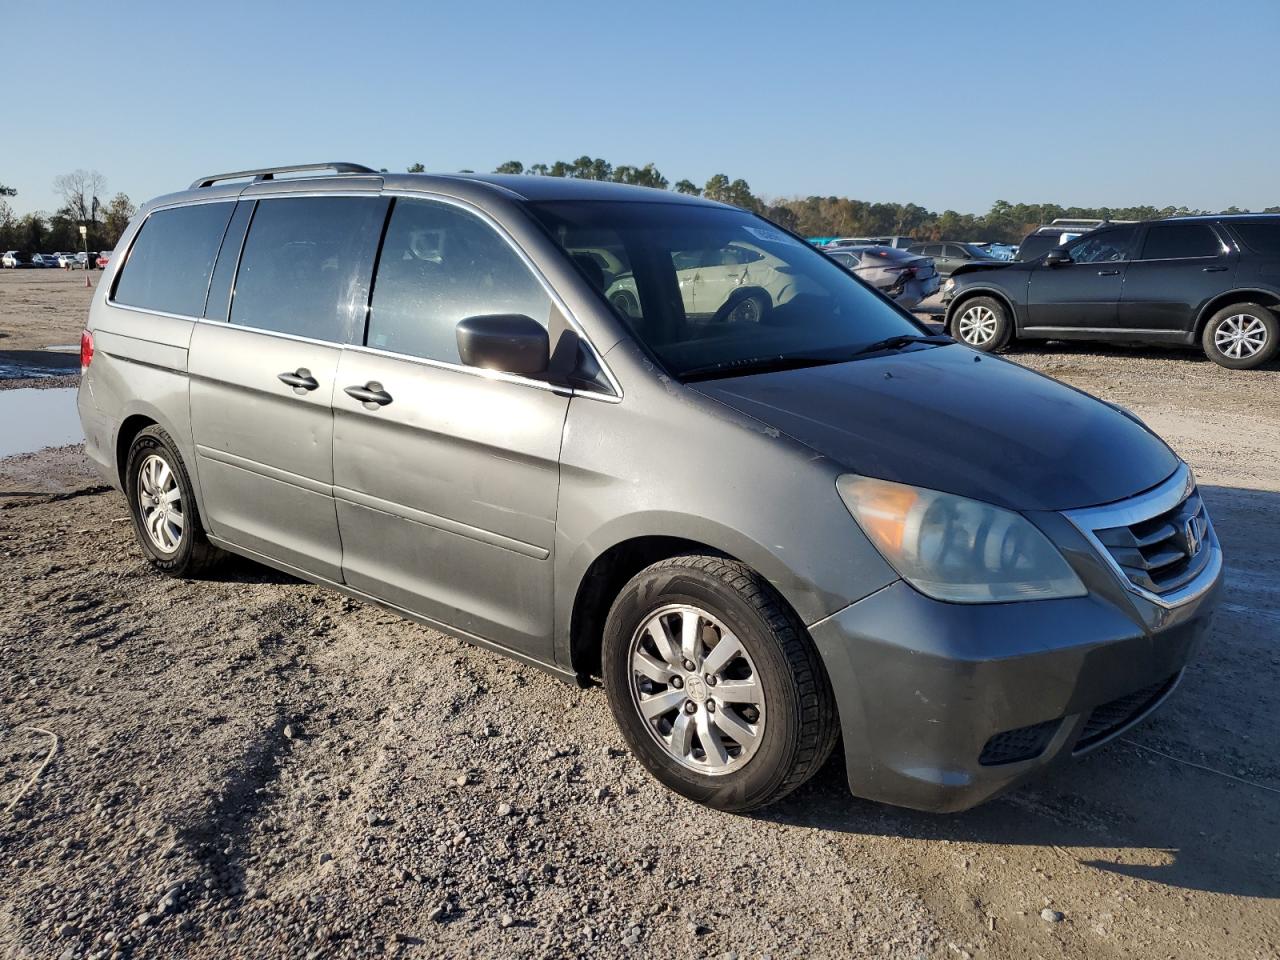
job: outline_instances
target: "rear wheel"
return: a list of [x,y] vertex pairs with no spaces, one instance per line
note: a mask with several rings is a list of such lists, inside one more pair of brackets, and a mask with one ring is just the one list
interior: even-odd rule
[[604,681],[612,712],[634,755],[661,783],[684,796],[722,810],[745,811],[773,802],[800,785],[822,766],[836,742],[838,726],[833,694],[819,657],[805,629],[768,583],[742,563],[720,557],[687,555],[656,563],[633,578],[618,596],[606,622],[603,653]]
[[136,537],[144,553],[153,566],[175,577],[193,577],[210,568],[222,555],[208,540],[203,531],[189,476],[172,440],[161,427],[152,426],[140,431],[131,444],[125,470],[125,487]]
[[1012,337],[1012,321],[1004,304],[994,298],[978,296],[965,301],[956,309],[951,322],[951,332],[954,337],[974,349],[985,352],[993,352],[1006,346]]
[[1215,313],[1206,325],[1202,337],[1202,346],[1209,358],[1220,365],[1232,369],[1251,369],[1262,365],[1274,356],[1280,344],[1280,326],[1274,313],[1259,304],[1245,303],[1230,305]]

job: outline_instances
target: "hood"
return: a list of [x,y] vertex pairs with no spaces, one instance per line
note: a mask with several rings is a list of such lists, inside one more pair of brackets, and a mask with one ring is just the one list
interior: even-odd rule
[[993,260],[979,260],[969,261],[954,268],[951,275],[956,276],[961,274],[998,269],[1007,269],[1014,266],[1023,265],[1023,261],[1010,261],[991,259]]
[[1018,510],[1064,510],[1122,500],[1158,484],[1174,472],[1179,460],[1159,438],[1120,411],[1088,395],[1015,364],[968,350],[958,344],[858,359],[844,363],[696,383],[692,388],[770,425],[858,474],[940,490]]

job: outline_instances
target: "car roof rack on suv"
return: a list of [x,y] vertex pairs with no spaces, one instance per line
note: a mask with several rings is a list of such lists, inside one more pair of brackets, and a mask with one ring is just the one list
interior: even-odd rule
[[199,178],[191,184],[190,189],[196,189],[209,187],[218,182],[252,177],[257,182],[273,180],[277,174],[301,172],[330,170],[337,174],[375,174],[379,171],[360,164],[341,162],[326,162],[283,166],[246,170],[219,174]]

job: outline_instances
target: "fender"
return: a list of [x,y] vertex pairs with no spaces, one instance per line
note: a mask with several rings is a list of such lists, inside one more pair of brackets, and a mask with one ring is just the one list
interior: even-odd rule
[[1025,325],[1025,319],[1022,312],[1026,305],[1015,305],[1008,292],[1001,288],[990,285],[975,285],[964,287],[958,294],[954,296],[948,305],[944,317],[944,327],[949,330],[953,314],[960,304],[974,296],[985,295],[999,300],[1005,305],[1014,321],[1015,332],[1021,330]]
[[1198,337],[1211,316],[1224,306],[1232,302],[1259,302],[1264,306],[1273,307],[1280,302],[1280,289],[1257,285],[1237,287],[1216,294],[1205,300],[1197,310],[1193,327],[1194,334]]

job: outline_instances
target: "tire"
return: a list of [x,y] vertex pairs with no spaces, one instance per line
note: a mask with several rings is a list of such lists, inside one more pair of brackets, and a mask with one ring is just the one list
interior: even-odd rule
[[713,322],[742,323],[760,324],[767,317],[772,307],[771,297],[765,292],[760,290],[749,290],[727,301],[717,312]]
[[1256,303],[1240,303],[1225,307],[1214,314],[1205,326],[1202,336],[1202,346],[1206,355],[1217,364],[1230,369],[1254,369],[1264,364],[1274,356],[1280,346],[1280,324],[1272,311]]
[[955,310],[949,325],[951,335],[965,345],[982,352],[994,352],[1007,346],[1012,338],[1012,323],[1007,308],[998,300],[990,297],[978,296],[963,301]]
[[154,567],[174,577],[191,578],[206,572],[217,563],[223,554],[208,541],[202,526],[189,475],[171,438],[162,428],[153,425],[140,431],[131,444],[126,462],[124,482],[135,534],[145,556]]
[[[628,582],[614,602],[605,624],[602,657],[604,683],[612,713],[635,757],[664,786],[692,800],[720,810],[742,812],[773,803],[802,784],[824,764],[837,741],[839,728],[834,696],[822,662],[802,623],[762,577],[738,561],[715,556],[682,555],[653,564]],[[699,625],[690,638],[699,670],[685,670],[684,626],[688,620]],[[716,654],[727,635],[739,641],[724,654]],[[656,631],[667,633],[669,655],[663,655]],[[718,746],[703,745],[704,730]]]

